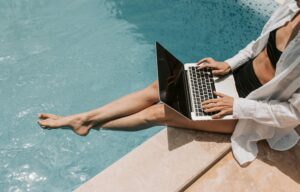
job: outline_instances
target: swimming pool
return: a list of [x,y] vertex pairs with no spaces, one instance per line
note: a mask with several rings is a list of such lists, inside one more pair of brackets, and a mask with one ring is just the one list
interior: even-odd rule
[[223,1],[217,0],[155,0],[151,1],[141,0],[66,0],[62,1],[32,0],[1,0],[0,5],[0,102],[1,109],[0,134],[0,191],[70,191],[114,162],[160,130],[161,127],[132,132],[103,130],[93,131],[86,137],[79,137],[69,130],[42,130],[36,124],[36,114],[40,112],[49,112],[64,115],[76,113],[97,107],[123,95],[142,88],[156,79],[154,42],[158,41],[184,62],[196,61],[205,56],[212,56],[220,61],[232,55],[258,35],[267,18],[277,5],[271,0],[260,1],[232,0]]

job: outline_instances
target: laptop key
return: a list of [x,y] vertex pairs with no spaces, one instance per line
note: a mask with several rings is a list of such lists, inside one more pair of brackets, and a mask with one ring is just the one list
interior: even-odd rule
[[192,91],[193,96],[196,100],[194,104],[195,111],[197,116],[206,116],[208,115],[210,116],[216,113],[211,112],[207,113],[202,110],[201,106],[201,102],[202,102],[209,99],[216,98],[216,97],[213,93],[213,91],[215,91],[214,81],[212,73],[212,70],[207,68],[199,70],[194,67],[190,67],[189,70],[191,79],[191,83]]

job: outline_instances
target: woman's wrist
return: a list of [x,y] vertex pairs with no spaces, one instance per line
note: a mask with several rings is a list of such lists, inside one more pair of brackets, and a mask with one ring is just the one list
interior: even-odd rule
[[225,71],[227,73],[228,73],[232,72],[232,68],[231,67],[227,62],[223,62],[227,67]]

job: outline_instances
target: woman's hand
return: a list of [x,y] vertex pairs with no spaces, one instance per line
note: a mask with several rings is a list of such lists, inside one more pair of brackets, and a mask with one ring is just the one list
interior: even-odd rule
[[212,71],[213,75],[220,76],[228,74],[231,70],[231,69],[228,63],[215,61],[213,58],[205,58],[201,60],[196,64],[200,67],[198,69],[208,68],[212,68]]
[[214,94],[218,96],[219,96],[219,98],[206,100],[207,101],[202,102],[202,108],[204,111],[205,112],[219,112],[211,117],[214,119],[219,119],[224,116],[227,115],[231,115],[233,112],[233,104],[234,98],[218,92],[214,91]]

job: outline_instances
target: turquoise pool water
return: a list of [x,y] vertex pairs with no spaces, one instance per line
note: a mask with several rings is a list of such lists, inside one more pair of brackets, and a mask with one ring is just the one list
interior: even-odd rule
[[156,74],[154,42],[159,41],[184,62],[196,61],[207,55],[222,60],[232,55],[258,35],[267,18],[276,6],[272,0],[229,0],[225,1],[215,0],[66,0],[0,0],[0,104],[1,108],[0,123],[0,191],[56,191],[71,191],[123,156],[162,128],[158,127],[133,132],[105,130],[93,131],[86,137],[79,137],[69,130],[42,130],[36,123],[38,112],[48,112],[64,115],[82,112],[102,105],[125,94],[141,89],[156,79]]

